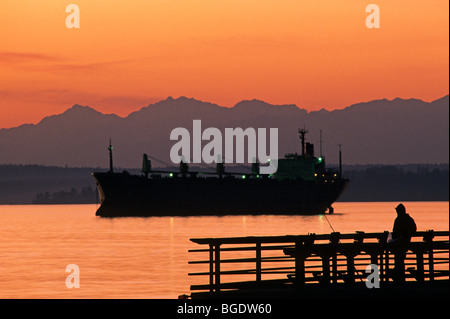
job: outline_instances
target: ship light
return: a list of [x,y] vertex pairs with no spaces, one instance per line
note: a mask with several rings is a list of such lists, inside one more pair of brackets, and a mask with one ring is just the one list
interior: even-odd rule
[[246,175],[242,175],[242,179],[245,179],[246,177]]
[[314,175],[316,178],[318,174],[316,173]]
[[169,176],[172,177],[173,177],[173,173],[170,173]]
[[322,160],[322,157],[319,157],[318,159],[319,163],[322,162],[323,158]]

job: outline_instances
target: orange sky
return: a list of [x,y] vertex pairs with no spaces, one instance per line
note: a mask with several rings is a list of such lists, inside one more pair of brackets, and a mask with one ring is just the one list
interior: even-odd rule
[[[229,107],[243,99],[260,99],[273,104],[294,104],[309,110],[342,108],[353,103],[382,98],[419,98],[429,102],[448,94],[449,80],[449,2],[445,0],[370,0],[70,0],[0,0],[0,128],[38,122],[44,116],[61,112],[75,104],[89,105],[102,112],[123,115],[170,96],[187,96]],[[366,16],[365,7],[373,2],[380,7],[381,29],[368,29],[365,24]],[[72,2],[80,6],[80,29],[67,29],[65,7]]]

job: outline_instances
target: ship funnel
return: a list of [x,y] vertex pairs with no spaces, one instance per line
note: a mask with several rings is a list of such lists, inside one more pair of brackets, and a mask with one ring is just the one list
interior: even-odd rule
[[309,158],[313,158],[314,156],[314,145],[310,143],[306,143],[306,157]]

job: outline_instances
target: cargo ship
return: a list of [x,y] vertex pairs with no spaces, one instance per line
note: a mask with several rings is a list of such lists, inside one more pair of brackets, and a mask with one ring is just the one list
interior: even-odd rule
[[100,205],[96,212],[97,216],[105,217],[168,216],[198,216],[207,215],[214,216],[237,215],[307,215],[333,213],[332,204],[338,199],[350,181],[342,176],[341,152],[339,149],[339,170],[326,169],[324,156],[314,156],[314,145],[305,141],[306,129],[298,129],[301,142],[301,154],[291,153],[278,160],[278,170],[273,174],[260,174],[259,162],[253,163],[248,173],[228,171],[223,163],[217,163],[215,172],[190,171],[188,164],[181,162],[178,170],[154,170],[147,154],[143,154],[142,174],[136,175],[125,172],[114,172],[111,141],[108,148],[110,167],[108,172],[92,172],[99,193]]

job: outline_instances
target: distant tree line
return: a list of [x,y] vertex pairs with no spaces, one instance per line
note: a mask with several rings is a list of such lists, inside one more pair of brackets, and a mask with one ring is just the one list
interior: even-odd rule
[[87,187],[83,187],[80,192],[75,188],[71,188],[70,191],[63,191],[65,190],[49,193],[51,192],[39,193],[37,194],[35,199],[32,202],[32,204],[89,204],[98,202],[98,197],[96,191],[90,186]]
[[418,166],[416,168],[397,166],[376,166],[362,169],[346,170],[343,177],[350,179],[350,183],[345,193],[341,196],[340,201],[449,201],[449,171],[448,167]]

